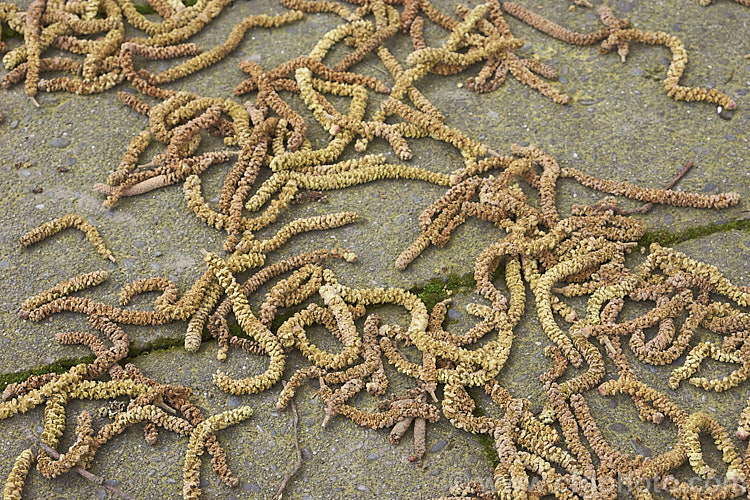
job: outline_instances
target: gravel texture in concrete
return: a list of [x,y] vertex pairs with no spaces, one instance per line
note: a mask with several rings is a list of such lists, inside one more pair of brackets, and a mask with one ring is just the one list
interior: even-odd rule
[[[691,59],[682,84],[718,87],[738,102],[732,119],[724,120],[710,104],[675,102],[661,88],[670,57],[667,49],[634,43],[624,65],[615,53],[600,56],[598,47],[573,47],[510,19],[511,29],[527,43],[520,52],[555,67],[561,74],[556,86],[573,97],[569,105],[559,106],[510,77],[497,91],[478,96],[462,87],[465,78],[479,69],[454,76],[424,78],[419,88],[448,117],[448,124],[508,155],[512,144],[535,144],[566,165],[602,177],[658,188],[666,184],[689,159],[697,165],[679,185],[680,190],[708,193],[738,191],[744,200],[737,206],[720,211],[658,207],[642,218],[650,229],[689,235],[676,248],[717,267],[736,284],[749,285],[750,234],[746,226],[726,232],[727,222],[746,220],[750,193],[750,58],[750,8],[725,0],[704,8],[696,0],[618,1],[606,2],[640,28],[671,32],[683,41]],[[190,214],[179,185],[124,200],[108,211],[92,187],[114,169],[131,138],[149,125],[147,119],[119,104],[113,91],[86,97],[60,93],[39,95],[40,109],[33,108],[20,85],[0,93],[0,226],[0,376],[84,357],[89,350],[56,344],[54,333],[89,328],[81,316],[65,313],[36,324],[19,318],[16,312],[24,299],[76,274],[105,268],[110,274],[106,283],[83,294],[113,304],[124,283],[155,275],[169,277],[183,292],[205,269],[199,249],[220,251],[223,237]],[[304,467],[288,486],[288,498],[426,498],[447,493],[450,486],[474,480],[489,487],[493,479],[484,444],[443,420],[427,429],[427,459],[423,465],[409,463],[411,431],[399,446],[390,445],[387,430],[371,431],[338,416],[326,429],[321,428],[325,405],[313,397],[318,382],[312,381],[296,396]],[[328,194],[328,202],[302,204],[283,214],[277,226],[300,217],[352,209],[361,216],[352,226],[294,237],[268,263],[315,248],[338,246],[353,250],[360,259],[354,264],[330,262],[341,282],[353,287],[391,286],[420,289],[430,280],[469,276],[477,253],[502,235],[492,224],[472,219],[458,229],[444,248],[430,247],[403,272],[393,268],[396,257],[421,232],[416,219],[446,189],[414,181],[381,181]],[[236,376],[263,371],[266,360],[233,352],[223,365],[216,360],[213,341],[194,354],[179,347],[156,349],[184,335],[185,322],[155,327],[126,327],[133,351],[144,352],[130,360],[151,378],[192,388],[194,402],[210,415],[246,403],[256,410],[249,420],[218,433],[241,484],[237,490],[224,487],[204,462],[202,477],[205,498],[270,498],[295,460],[290,411],[273,410],[280,386],[256,396],[227,396],[211,382],[218,367]],[[90,469],[137,498],[176,498],[182,492],[182,468],[187,439],[162,431],[156,446],[146,445],[140,426],[135,426],[103,448]],[[248,58],[268,68],[309,51],[314,41],[341,21],[336,16],[307,14],[304,20],[280,29],[250,31],[235,52],[215,66],[170,85],[204,95],[227,97],[245,76],[236,65]],[[670,448],[677,428],[642,423],[630,399],[591,396],[591,407],[607,438],[621,450],[650,456]],[[550,342],[542,332],[533,307],[528,307],[500,381],[515,395],[530,398],[534,411],[540,411],[545,396],[537,377],[550,366],[542,351]],[[639,368],[638,375],[691,411],[703,409],[731,431],[747,397],[747,384],[726,393],[705,392],[685,383],[675,392],[666,386],[669,369]],[[17,245],[18,236],[41,223],[71,211],[82,215],[98,228],[117,262],[102,260],[78,231],[66,231],[26,250]],[[107,491],[70,473],[49,481],[32,471],[24,495],[29,498],[107,498]],[[7,477],[14,458],[26,447],[25,429],[41,432],[42,407],[0,423],[0,478]],[[204,50],[224,40],[236,20],[253,13],[285,11],[268,0],[237,0],[193,40]],[[571,28],[587,33],[600,25],[594,9],[573,8],[564,0],[522,3]],[[428,139],[409,142],[415,157],[409,163],[444,173],[462,166],[458,152]],[[447,329],[460,332],[474,324],[464,305],[479,300],[469,287],[460,287],[453,297]],[[566,180],[561,183],[557,201],[563,214],[575,203],[590,203],[603,196]],[[205,198],[215,203],[228,166],[218,165],[202,176]],[[75,413],[98,404],[78,401],[69,406],[69,429],[61,447],[70,445]],[[386,71],[370,56],[355,69],[388,80]],[[388,44],[399,57],[411,50],[407,37],[401,36]],[[370,149],[398,162],[386,144],[376,141]],[[443,31],[427,30],[428,42],[438,44],[446,37]],[[322,130],[310,131],[317,146],[327,139]],[[146,307],[154,295],[138,297],[133,307]],[[394,374],[394,390],[407,384]],[[303,360],[291,358],[288,373]],[[163,69],[168,63],[156,62],[150,67]],[[447,1],[440,8],[453,12]]]

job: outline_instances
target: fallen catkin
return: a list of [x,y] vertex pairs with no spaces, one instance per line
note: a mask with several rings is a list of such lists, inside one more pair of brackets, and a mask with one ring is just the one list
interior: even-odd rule
[[6,481],[3,493],[3,500],[21,500],[26,477],[34,461],[34,455],[31,449],[25,449],[16,459],[9,475]]
[[94,248],[99,255],[114,262],[115,260],[111,252],[105,247],[104,242],[96,228],[82,217],[75,214],[69,214],[45,223],[38,227],[26,233],[18,240],[22,247],[28,247],[45,239],[50,236],[70,227],[74,227],[83,232]]
[[200,498],[200,457],[204,452],[207,438],[210,434],[241,422],[252,416],[253,412],[249,406],[242,406],[210,417],[196,426],[190,435],[185,461],[183,477],[183,498],[191,500]]
[[[150,445],[165,431],[188,437],[183,476],[184,498],[200,496],[200,456],[208,450],[214,472],[229,487],[238,483],[215,433],[252,415],[247,406],[206,417],[190,399],[193,389],[152,380],[127,360],[130,342],[122,324],[151,325],[185,322],[184,347],[192,353],[201,347],[206,327],[217,340],[217,360],[232,364],[237,349],[260,359],[262,371],[233,378],[221,370],[213,378],[220,391],[243,396],[269,391],[288,375],[275,406],[282,410],[310,380],[325,408],[323,427],[339,416],[373,429],[388,427],[394,444],[413,428],[413,462],[426,459],[428,424],[445,417],[455,427],[484,437],[497,454],[491,492],[474,483],[453,488],[455,495],[491,498],[561,497],[616,498],[621,487],[637,498],[648,498],[652,483],[680,498],[725,498],[740,495],[750,467],[722,423],[638,379],[644,368],[659,370],[673,391],[690,384],[700,391],[731,392],[749,378],[750,292],[714,267],[654,243],[640,268],[631,268],[629,254],[647,234],[645,224],[630,214],[647,212],[652,204],[721,209],[738,204],[738,193],[696,194],[670,189],[647,188],[599,178],[567,166],[537,147],[512,145],[505,157],[452,123],[427,97],[446,75],[479,70],[465,80],[467,89],[483,93],[499,89],[509,75],[560,105],[572,100],[555,82],[557,71],[526,51],[506,19],[508,15],[567,43],[616,51],[624,62],[636,42],[668,47],[672,55],[664,84],[668,95],[678,100],[711,102],[730,110],[736,104],[719,90],[681,86],[688,55],[681,41],[668,33],[635,28],[606,6],[599,9],[600,28],[579,34],[515,3],[494,1],[445,13],[427,0],[353,0],[353,7],[324,0],[282,0],[286,13],[235,18],[224,40],[209,48],[186,42],[213,22],[226,22],[229,0],[199,0],[188,6],[177,0],[151,0],[152,16],[130,0],[33,0],[26,10],[0,1],[0,23],[23,35],[23,45],[5,44],[3,88],[22,83],[31,98],[39,91],[99,93],[128,81],[136,91],[117,94],[120,102],[147,117],[144,128],[133,136],[112,172],[93,189],[106,197],[103,206],[180,183],[190,215],[224,234],[223,255],[205,251],[204,266],[183,292],[172,278],[156,276],[134,278],[120,288],[119,306],[75,294],[105,281],[105,271],[88,272],[64,280],[24,301],[18,315],[35,322],[64,311],[87,316],[90,329],[53,335],[62,344],[88,348],[95,359],[60,373],[38,373],[4,388],[0,420],[43,406],[41,441],[53,448],[68,447],[58,459],[40,450],[37,460],[41,475],[51,478],[96,463],[98,450],[136,423]],[[324,205],[304,206],[332,192],[330,206],[337,206],[363,184],[385,180],[425,182],[443,192],[419,214],[414,239],[393,255],[400,270],[466,236],[459,227],[476,217],[498,237],[475,255],[472,282],[480,303],[468,303],[465,332],[450,323],[450,283],[415,291],[396,288],[347,286],[341,267],[356,262],[356,255],[342,248],[310,250],[281,259],[281,247],[311,231],[329,231],[364,220],[351,210],[326,213]],[[244,102],[163,86],[198,74],[228,57],[253,30],[277,28],[317,12],[342,17],[302,54],[272,66],[253,57],[238,64],[247,77],[233,88]],[[651,426],[669,419],[676,430],[673,443],[657,456],[622,452],[606,438],[586,400],[616,396]],[[543,350],[549,365],[539,378],[538,398],[516,396],[500,382],[513,376],[512,351],[529,315],[534,315],[548,341]],[[71,213],[34,229],[19,239],[24,248],[71,226],[83,231],[101,257],[114,260],[91,222]],[[570,179],[597,191],[646,203],[642,209],[624,210],[612,196],[592,204],[560,209],[560,179]],[[458,165],[436,165],[434,172],[418,162],[424,139],[438,141],[461,158]],[[18,457],[6,484],[5,498],[19,498],[34,455],[27,449]],[[64,436],[77,399],[101,400],[100,423],[85,411],[78,413],[74,436]],[[750,402],[733,424],[739,439],[750,437]],[[209,170],[226,172],[216,198],[202,175]],[[673,476],[693,473],[704,482],[720,474],[724,485],[703,487]],[[382,140],[403,164],[389,163],[385,154],[364,154]],[[716,469],[703,448],[705,439],[715,442],[723,463]],[[708,362],[726,363],[730,369],[718,376],[698,372]],[[400,310],[402,317],[390,322],[371,313],[381,307]],[[152,304],[139,309],[136,295],[157,292]],[[413,50],[390,52],[408,33]],[[287,360],[304,357],[304,364],[289,374]],[[164,61],[161,72],[151,73],[145,61]],[[360,226],[344,237],[369,238]],[[359,73],[380,67],[378,78]],[[376,400],[363,403],[363,389]],[[331,339],[316,342],[320,330]]]

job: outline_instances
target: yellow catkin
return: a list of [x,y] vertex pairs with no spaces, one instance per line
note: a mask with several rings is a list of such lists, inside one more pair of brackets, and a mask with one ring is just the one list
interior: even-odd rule
[[[178,0],[151,0],[160,19],[144,17],[131,0],[33,0],[25,13],[17,6],[0,2],[0,22],[23,34],[24,43],[5,54],[3,88],[24,82],[26,93],[63,90],[83,94],[101,92],[128,80],[139,94],[120,94],[120,101],[148,117],[148,126],[134,137],[105,184],[95,185],[109,207],[122,198],[181,183],[189,211],[209,226],[226,233],[224,258],[206,252],[206,269],[182,295],[169,279],[157,277],[136,280],[122,287],[119,307],[72,294],[104,282],[106,272],[86,273],[61,282],[23,302],[19,315],[37,321],[64,310],[86,315],[95,330],[56,334],[60,343],[86,345],[97,359],[64,372],[35,375],[5,388],[0,420],[44,405],[42,442],[57,449],[64,441],[70,401],[77,399],[110,400],[109,420],[95,432],[90,414],[80,412],[71,445],[57,460],[40,451],[39,472],[53,478],[77,466],[93,465],[98,449],[132,425],[143,422],[145,439],[153,445],[161,428],[189,437],[184,470],[183,496],[196,499],[200,493],[200,456],[208,450],[217,475],[229,486],[237,484],[214,432],[250,417],[246,406],[206,418],[189,400],[190,389],[150,380],[131,364],[120,366],[130,343],[120,323],[147,325],[186,321],[185,348],[193,352],[200,347],[205,325],[218,340],[218,360],[226,360],[230,347],[269,358],[266,371],[234,379],[219,371],[213,379],[220,389],[237,396],[268,391],[284,377],[288,353],[296,352],[310,363],[291,374],[275,405],[283,409],[307,380],[316,379],[325,409],[324,425],[338,415],[370,428],[390,427],[394,444],[414,426],[414,462],[425,458],[427,424],[445,416],[455,427],[490,438],[499,458],[492,477],[499,498],[542,496],[615,498],[618,478],[635,498],[647,498],[650,480],[679,498],[724,498],[742,493],[749,458],[740,456],[725,429],[706,414],[688,411],[642,381],[622,342],[646,365],[669,365],[671,389],[685,380],[701,390],[729,391],[750,377],[747,349],[749,289],[735,284],[716,268],[654,243],[641,268],[629,270],[626,257],[645,234],[645,227],[611,197],[590,205],[558,210],[558,180],[565,177],[598,191],[647,203],[720,209],[739,203],[737,193],[706,195],[600,179],[574,168],[561,168],[555,158],[534,146],[513,146],[506,157],[454,127],[418,88],[480,64],[479,72],[465,81],[470,91],[494,91],[509,75],[560,104],[570,99],[548,81],[558,76],[554,68],[516,53],[522,44],[504,18],[509,14],[551,36],[578,45],[600,44],[625,60],[634,42],[666,46],[672,55],[664,86],[669,96],[686,101],[704,100],[732,110],[735,103],[720,91],[680,86],[688,57],[682,42],[668,33],[636,29],[606,6],[599,9],[603,27],[589,34],[574,33],[514,3],[490,0],[473,8],[458,6],[450,16],[426,0],[356,0],[351,8],[330,1],[282,0],[290,10],[278,16],[257,15],[235,20],[225,41],[205,50],[185,41],[202,31],[230,4],[229,0],[199,0],[189,7]],[[403,270],[430,246],[444,247],[473,216],[498,229],[498,239],[477,254],[474,267],[475,290],[483,302],[465,307],[475,323],[462,333],[444,324],[449,305],[447,299],[429,309],[417,294],[399,288],[351,288],[320,262],[333,256],[353,263],[355,256],[343,249],[313,251],[265,266],[291,238],[310,231],[334,229],[360,220],[350,211],[292,219],[289,209],[315,192],[344,189],[385,179],[424,181],[446,189],[418,218],[420,233],[396,258],[396,267]],[[304,13],[333,13],[344,20],[311,44],[310,52],[269,69],[249,60],[239,64],[248,77],[234,90],[237,95],[254,92],[254,101],[242,102],[159,87],[211,67],[237,48],[249,29],[272,29],[302,19]],[[625,395],[645,422],[671,420],[677,429],[675,445],[653,458],[620,452],[604,438],[584,399],[596,387],[601,396]],[[549,342],[544,351],[551,363],[540,379],[544,400],[540,413],[532,413],[529,398],[514,397],[498,380],[510,356],[517,328],[527,310],[534,311]],[[388,163],[383,155],[364,154],[376,138],[384,140],[402,162],[412,160],[412,148],[426,137],[446,143],[462,155],[461,167],[435,173],[417,165]],[[29,232],[19,240],[26,247],[72,225],[84,232],[100,255],[113,260],[93,225],[72,213]],[[723,486],[696,487],[671,475],[686,463],[702,480],[716,476],[701,450],[704,437],[716,442],[726,469]],[[216,205],[204,198],[199,176],[213,165],[232,161]],[[32,457],[29,449],[19,456],[6,485],[5,498],[18,498]],[[407,324],[384,324],[370,309],[385,305],[406,311]],[[361,61],[380,62],[393,79],[390,85],[357,72]],[[342,347],[330,351],[313,343],[308,333],[313,325],[324,328]],[[698,373],[707,357],[735,368],[728,375],[712,378]],[[414,49],[400,61],[389,50],[399,31],[409,34]],[[160,291],[151,311],[125,307],[136,294]],[[383,399],[394,369],[407,379],[407,390]],[[446,32],[443,43],[432,47],[425,36],[428,21]],[[139,61],[177,60],[168,70],[150,74]],[[750,406],[738,418],[736,437],[750,437]],[[493,494],[470,482],[455,493],[486,498]],[[627,301],[641,302],[645,311],[627,319],[619,317]],[[310,116],[331,138],[313,147]],[[378,398],[376,407],[359,408],[357,396],[363,390]],[[484,390],[488,412],[480,417],[473,391]],[[234,315],[243,334],[230,335],[230,313]],[[210,134],[228,149],[208,150]],[[718,340],[697,339],[698,328],[710,331]],[[330,62],[342,43],[350,47],[339,61]],[[126,23],[146,36],[125,38]],[[140,159],[154,144],[164,149],[148,159]],[[387,94],[373,106],[372,91]],[[239,275],[254,273],[241,285]]]
[[104,242],[96,228],[90,223],[80,216],[75,214],[69,214],[45,223],[38,227],[26,233],[19,239],[19,243],[24,247],[37,243],[54,234],[70,227],[74,227],[83,232],[99,255],[114,262],[115,260],[111,252],[105,247]]
[[34,461],[34,455],[31,449],[26,449],[17,457],[5,484],[3,495],[3,500],[21,500],[26,477]]
[[241,422],[252,416],[253,412],[250,407],[242,406],[210,417],[197,425],[190,435],[184,466],[183,481],[183,498],[192,500],[200,498],[200,457],[203,453],[206,445],[206,440],[209,434]]

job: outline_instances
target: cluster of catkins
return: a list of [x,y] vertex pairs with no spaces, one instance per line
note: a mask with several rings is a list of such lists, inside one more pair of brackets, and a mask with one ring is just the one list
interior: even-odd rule
[[[185,349],[196,352],[207,330],[217,341],[217,359],[225,362],[231,349],[269,358],[266,371],[236,379],[219,370],[213,381],[222,390],[239,396],[263,392],[287,378],[276,408],[286,408],[304,383],[316,384],[325,408],[324,426],[339,415],[373,429],[389,427],[394,444],[413,426],[415,462],[425,456],[427,423],[445,417],[458,429],[490,437],[499,457],[492,480],[500,498],[536,496],[616,498],[618,477],[636,497],[648,497],[646,482],[658,477],[662,488],[679,498],[724,498],[742,494],[750,460],[738,453],[726,430],[705,412],[689,412],[639,380],[621,345],[625,340],[639,361],[651,365],[683,364],[673,368],[668,383],[676,389],[683,380],[705,390],[726,391],[750,377],[750,291],[732,284],[715,268],[654,244],[644,265],[633,271],[625,265],[626,256],[646,233],[642,221],[624,215],[610,199],[563,214],[557,210],[557,181],[568,178],[597,191],[646,203],[717,209],[737,204],[737,194],[702,195],[599,179],[574,168],[561,168],[553,157],[533,146],[513,146],[508,157],[446,124],[446,118],[417,88],[424,76],[456,74],[483,62],[480,72],[466,81],[467,88],[483,93],[500,87],[508,73],[561,105],[570,99],[546,80],[557,77],[553,68],[515,53],[524,43],[512,35],[505,13],[555,37],[577,45],[601,44],[626,58],[630,42],[666,45],[674,54],[664,86],[675,100],[707,100],[731,110],[735,104],[719,91],[679,86],[687,61],[683,45],[671,35],[632,28],[606,8],[599,9],[604,28],[589,34],[574,33],[514,3],[491,0],[472,9],[459,5],[453,18],[425,0],[355,2],[353,7],[327,0],[281,0],[291,10],[278,16],[256,15],[238,21],[225,42],[205,52],[187,40],[219,15],[229,0],[199,0],[190,7],[173,0],[149,0],[162,22],[145,17],[130,0],[33,0],[27,12],[0,2],[0,22],[23,34],[24,44],[5,53],[5,86],[24,81],[26,92],[65,90],[82,94],[103,91],[127,79],[141,95],[120,92],[120,101],[148,117],[148,127],[133,138],[116,169],[94,189],[106,196],[105,207],[122,199],[181,182],[188,209],[202,222],[227,234],[222,249],[205,252],[203,274],[184,292],[164,276],[138,279],[122,287],[119,306],[72,294],[103,283],[108,273],[97,271],[69,278],[25,301],[18,314],[35,322],[64,311],[87,315],[96,332],[59,333],[60,343],[87,345],[97,358],[61,374],[42,374],[4,388],[0,419],[45,404],[43,443],[56,449],[65,428],[67,403],[73,399],[130,398],[128,406],[97,431],[87,413],[79,415],[75,442],[59,458],[26,449],[18,458],[6,483],[5,498],[18,498],[33,460],[46,478],[91,465],[99,448],[131,425],[143,424],[146,440],[154,444],[160,427],[189,437],[182,490],[186,499],[199,496],[200,455],[208,449],[216,472],[230,486],[237,484],[214,432],[250,417],[247,406],[206,418],[189,400],[190,389],[156,382],[125,363],[129,344],[120,324],[154,325],[186,320]],[[267,264],[268,257],[291,238],[313,230],[328,230],[355,222],[358,214],[345,212],[298,219],[276,228],[270,237],[259,236],[301,200],[323,200],[323,193],[385,179],[415,180],[444,187],[447,191],[419,215],[421,234],[396,258],[395,267],[405,269],[430,246],[445,247],[455,229],[472,217],[491,222],[500,237],[475,257],[476,292],[487,302],[466,307],[478,322],[463,334],[444,330],[448,300],[429,309],[417,295],[398,288],[347,288],[324,263],[334,258],[354,263],[356,255],[342,248],[314,250]],[[254,101],[211,97],[160,87],[218,62],[236,48],[248,30],[278,27],[319,12],[335,13],[344,21],[317,40],[310,51],[269,70],[247,60],[239,68],[249,76],[234,89],[237,97],[256,91]],[[620,452],[605,440],[585,401],[596,388],[600,395],[628,394],[643,420],[659,425],[666,417],[678,427],[678,439],[671,449],[653,458]],[[532,413],[530,399],[515,397],[496,380],[509,358],[516,330],[527,310],[534,310],[547,337],[550,368],[540,379],[546,399],[541,414]],[[402,162],[412,158],[409,142],[422,137],[444,142],[460,151],[464,164],[447,175],[408,164],[390,164],[383,155],[365,154],[370,142],[384,140]],[[19,242],[26,247],[71,226],[81,229],[102,257],[113,259],[94,225],[71,213],[28,232]],[[718,474],[703,458],[700,435],[706,433],[717,443],[725,463],[724,485],[702,488],[676,478],[673,472],[687,463],[701,479]],[[204,198],[199,175],[217,164],[229,164],[217,204]],[[308,124],[286,93],[298,94],[308,113],[331,137],[317,150],[308,136]],[[387,83],[352,70],[367,56],[378,59],[392,79]],[[383,305],[397,306],[409,313],[408,325],[384,323],[371,309]],[[701,363],[708,358],[738,367],[724,378],[698,377]],[[414,51],[401,63],[384,42],[408,32]],[[183,62],[157,74],[136,67],[136,59],[179,59]],[[448,31],[442,46],[429,47],[423,37],[426,20]],[[318,325],[343,346],[331,351],[313,343],[309,334]],[[389,395],[388,365],[412,383],[408,391]],[[152,308],[137,310],[126,307],[136,294],[161,291]],[[618,318],[627,300],[654,305],[633,319]],[[498,410],[483,416],[473,398],[477,389],[484,391]],[[750,437],[750,401],[738,420],[737,438]],[[456,496],[493,497],[474,482],[453,492]],[[352,49],[338,63],[327,64],[328,53],[340,42]],[[375,408],[356,406],[354,397],[363,390],[379,400]],[[82,64],[69,57],[41,57],[50,48],[85,56]],[[307,363],[295,371],[287,370],[287,357],[295,350]],[[142,38],[124,38],[124,21],[148,35]],[[223,139],[223,148],[206,151],[206,133]],[[715,333],[722,341],[696,341],[698,327]],[[146,150],[160,142],[162,151],[142,163]],[[588,299],[584,312],[570,304],[572,296]],[[43,79],[40,74],[63,71],[76,76]],[[347,111],[334,105],[346,97]],[[372,92],[384,95],[372,106]]]
[[225,484],[233,487],[239,483],[229,468],[226,454],[212,432],[249,418],[251,412],[249,407],[240,407],[205,419],[201,411],[189,401],[190,388],[160,383],[145,376],[132,364],[119,364],[127,357],[129,340],[120,326],[105,316],[90,314],[89,321],[95,332],[72,332],[56,334],[56,339],[63,344],[81,344],[91,349],[95,357],[94,362],[78,364],[63,374],[53,373],[30,377],[26,381],[8,385],[2,395],[4,400],[0,405],[0,419],[5,419],[44,405],[43,430],[40,439],[45,448],[57,449],[65,430],[67,418],[67,405],[74,400],[107,400],[118,403],[117,397],[127,396],[130,400],[123,410],[109,414],[112,421],[95,431],[90,413],[84,411],[78,416],[75,441],[67,450],[54,456],[41,449],[35,455],[30,449],[24,450],[16,460],[5,487],[4,498],[20,498],[26,475],[36,459],[38,471],[45,477],[53,478],[72,470],[89,467],[100,448],[134,424],[143,424],[146,441],[152,445],[157,443],[159,428],[190,437],[186,458],[185,473],[186,497],[197,498],[200,466],[199,457],[205,449],[212,455],[213,468]]

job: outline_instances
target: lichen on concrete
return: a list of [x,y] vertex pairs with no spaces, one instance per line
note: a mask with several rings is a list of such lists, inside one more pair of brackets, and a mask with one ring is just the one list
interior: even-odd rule
[[[449,123],[506,155],[512,143],[538,145],[562,163],[599,176],[661,188],[690,159],[697,165],[678,188],[705,193],[736,191],[744,198],[739,206],[722,211],[656,207],[644,217],[653,238],[712,264],[738,284],[750,285],[746,262],[750,244],[746,220],[750,185],[750,60],[741,57],[750,51],[750,10],[730,1],[703,8],[696,1],[634,2],[622,0],[613,6],[639,27],[669,31],[683,39],[690,55],[687,85],[716,84],[739,102],[732,120],[722,120],[711,105],[675,102],[666,96],[659,81],[666,72],[665,49],[635,44],[625,65],[614,54],[600,56],[597,48],[570,47],[511,20],[512,29],[528,43],[521,51],[560,70],[559,86],[574,98],[563,108],[510,79],[495,92],[479,96],[459,87],[467,76],[425,78],[420,89],[447,115]],[[15,316],[22,300],[74,274],[105,268],[110,274],[108,282],[84,294],[113,304],[123,283],[153,275],[168,276],[184,291],[204,269],[199,249],[219,250],[222,236],[190,217],[178,185],[124,201],[106,211],[91,186],[102,181],[116,165],[131,137],[148,125],[146,119],[118,104],[113,93],[89,97],[56,94],[39,96],[41,108],[34,109],[19,87],[0,93],[0,108],[6,120],[0,125],[0,283],[0,372],[7,375],[89,355],[86,348],[61,346],[54,342],[53,333],[88,328],[84,320],[68,313],[36,325]],[[341,246],[358,253],[358,263],[331,263],[341,282],[354,287],[399,286],[441,300],[452,290],[448,329],[460,333],[473,323],[464,306],[478,297],[466,288],[477,252],[499,237],[492,224],[472,219],[457,230],[446,248],[430,248],[404,272],[394,270],[394,258],[420,233],[416,217],[445,190],[413,181],[384,181],[329,194],[329,203],[302,205],[280,217],[279,224],[304,216],[347,210],[358,211],[362,220],[349,227],[294,238],[270,262],[314,248]],[[289,498],[423,498],[447,493],[449,486],[475,480],[489,487],[492,474],[482,444],[444,421],[428,427],[428,462],[424,470],[408,462],[409,437],[398,447],[389,445],[386,432],[361,429],[341,417],[327,429],[320,429],[324,405],[312,398],[315,381],[298,395],[304,462],[302,473],[290,485]],[[193,355],[159,339],[180,339],[186,325],[180,322],[159,327],[126,327],[135,351],[152,350],[130,360],[152,377],[193,387],[196,403],[211,414],[239,404],[251,404],[257,409],[251,420],[219,434],[241,483],[239,491],[220,486],[204,466],[206,498],[269,498],[294,460],[289,413],[271,410],[280,388],[251,397],[226,396],[213,385],[211,376],[218,367],[212,342]],[[102,450],[92,470],[142,498],[172,498],[179,495],[186,439],[164,433],[156,447],[148,447],[136,426]],[[309,42],[339,22],[333,16],[312,16],[281,30],[258,30],[245,38],[237,52],[210,69],[172,86],[226,98],[243,76],[236,63],[248,57],[268,68],[309,50]],[[622,451],[654,456],[675,441],[674,429],[642,424],[628,399],[592,397],[591,407],[607,438]],[[544,394],[537,377],[549,366],[542,350],[547,343],[532,306],[516,333],[510,358],[499,379],[513,394],[531,399],[539,412]],[[101,260],[78,233],[68,231],[24,251],[16,238],[38,224],[67,212],[78,212],[97,226],[118,263]],[[663,373],[643,369],[637,374],[687,408],[706,410],[729,430],[744,400],[735,395],[706,393],[684,383],[677,393],[667,388]],[[27,495],[37,498],[99,498],[105,491],[70,474],[51,482],[32,474]],[[0,477],[6,477],[14,457],[26,446],[24,428],[39,430],[40,409],[1,424]],[[224,39],[232,23],[221,22],[264,10],[284,11],[279,5],[256,1],[235,3],[194,40],[204,48]],[[426,140],[413,145],[414,164],[446,173],[460,165],[460,154]],[[549,1],[544,3],[544,13],[564,25],[587,32],[599,25],[592,11]],[[566,213],[572,204],[597,201],[602,195],[565,181],[559,189],[559,207]],[[226,364],[233,375],[262,370],[262,361],[235,355]],[[227,167],[218,165],[202,177],[209,200],[216,196]],[[151,293],[135,301],[136,308],[146,306],[155,296]],[[396,160],[386,147],[376,141],[372,149]],[[74,413],[88,404],[70,407]]]

